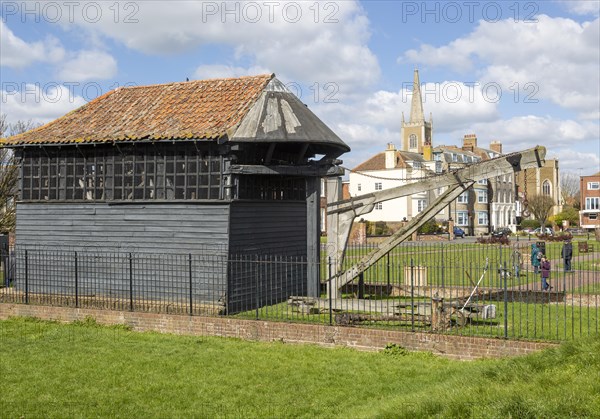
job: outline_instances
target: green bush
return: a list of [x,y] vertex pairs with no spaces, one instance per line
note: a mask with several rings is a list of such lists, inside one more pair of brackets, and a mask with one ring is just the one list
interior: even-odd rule
[[572,207],[565,207],[561,213],[557,214],[554,218],[554,222],[558,225],[562,225],[563,221],[569,221],[570,225],[575,226],[579,225],[579,212]]
[[382,221],[372,222],[367,221],[367,225],[366,229],[368,237],[369,236],[379,236],[388,235],[390,234],[390,230],[386,223]]
[[521,229],[530,228],[535,229],[540,227],[540,224],[538,220],[532,220],[526,219],[528,220],[522,220],[521,224],[520,225]]
[[431,219],[424,224],[418,229],[418,233],[423,234],[434,234],[441,231],[441,230],[437,223],[434,219]]

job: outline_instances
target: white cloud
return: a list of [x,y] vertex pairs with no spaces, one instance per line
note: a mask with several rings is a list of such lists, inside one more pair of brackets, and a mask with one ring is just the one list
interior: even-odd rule
[[340,86],[340,96],[370,86],[381,75],[377,58],[369,48],[369,22],[358,1],[318,2],[263,2],[245,1],[227,2],[173,1],[166,8],[161,2],[141,1],[132,3],[136,6],[129,11],[129,19],[138,21],[126,23],[126,13],[121,13],[119,19],[114,19],[114,7],[108,3],[103,5],[102,19],[93,23],[88,19],[79,18],[75,22],[87,30],[121,42],[129,48],[148,54],[167,55],[189,51],[205,45],[222,45],[231,49],[234,66],[239,66],[239,62],[250,62],[249,67],[267,68],[288,81],[310,84],[317,82],[334,82]]
[[[495,120],[499,117],[497,102],[487,100],[479,88],[454,81],[445,81],[441,83],[425,83],[421,87],[425,117],[429,121],[429,113],[433,114],[434,132],[450,132],[457,129],[466,129],[474,123]],[[402,112],[407,122],[410,117],[410,108],[412,97],[412,86],[407,86],[396,92],[381,90],[357,99],[351,103],[346,102],[345,106],[335,104],[328,106],[322,105],[317,108],[323,111],[332,123],[342,123],[346,121],[380,127],[390,132],[398,132],[394,135],[399,138]],[[365,141],[369,139],[362,137]]]
[[[514,87],[517,82],[522,90],[525,83],[530,83],[531,89],[537,89],[536,98],[548,99],[559,106],[583,112],[596,111],[600,105],[600,73],[597,68],[600,61],[600,21],[597,19],[591,22],[578,23],[570,19],[549,17],[545,15],[539,15],[536,22],[516,22],[512,19],[496,22],[481,21],[472,33],[442,46],[421,45],[418,50],[410,49],[399,59],[431,66],[445,66],[461,72],[475,72],[482,83],[496,82],[506,89]],[[476,66],[483,66],[476,71]]]
[[194,73],[194,77],[198,79],[224,78],[233,77],[237,77],[249,75],[266,74],[270,74],[269,70],[258,66],[254,66],[246,68],[242,67],[227,65],[213,64],[215,65],[202,65],[198,67]]
[[600,13],[600,0],[564,0],[560,2],[571,12],[580,15],[591,15],[598,16]]
[[46,86],[35,84],[28,84],[22,87],[21,91],[4,90],[0,90],[0,98],[2,105],[2,112],[7,115],[8,122],[13,123],[19,120],[47,123],[87,103],[82,97],[74,95],[72,91],[66,86],[53,83]]
[[89,80],[110,79],[117,73],[117,65],[116,61],[110,54],[100,51],[88,51],[84,50],[77,53],[63,64],[58,76],[63,80],[71,82],[77,82]]
[[26,67],[36,62],[48,62],[55,63],[63,59],[65,52],[58,40],[52,37],[48,37],[42,41],[28,43],[15,35],[0,18],[0,66],[4,66],[12,68],[19,69]]
[[[584,175],[591,175],[600,171],[600,157],[592,152],[579,152],[566,148],[562,148],[564,149],[552,150],[547,154],[547,158],[555,158],[559,160],[559,170],[563,173],[569,172]],[[596,145],[596,150],[600,151],[600,141],[598,141]]]
[[[594,152],[598,147],[593,148],[591,144],[597,144],[599,140],[599,125],[591,122],[582,123],[572,120],[563,120],[532,115],[514,117],[509,119],[500,119],[490,122],[481,122],[472,124],[470,131],[474,133],[484,141],[483,146],[487,146],[487,140],[498,140],[503,143],[505,152],[517,151],[537,145],[543,145],[549,150],[563,149],[567,145],[572,149],[585,149]],[[465,132],[460,129],[452,133],[458,137],[462,137]]]

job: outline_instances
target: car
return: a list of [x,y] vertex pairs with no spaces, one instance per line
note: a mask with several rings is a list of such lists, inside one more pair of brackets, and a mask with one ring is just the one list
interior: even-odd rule
[[547,235],[553,235],[553,231],[552,229],[548,227],[544,227],[543,230],[541,227],[534,230],[534,234],[539,236],[544,234]]
[[499,228],[495,230],[491,233],[492,238],[493,237],[504,237],[508,236],[513,233],[512,232],[509,228]]
[[568,228],[567,227],[566,232],[573,234],[584,234],[585,232],[586,231],[580,228]]
[[453,228],[453,232],[454,236],[464,238],[465,236],[465,232],[459,227],[454,226]]

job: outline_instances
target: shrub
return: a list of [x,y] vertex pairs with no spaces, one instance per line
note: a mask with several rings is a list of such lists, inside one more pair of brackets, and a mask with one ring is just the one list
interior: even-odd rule
[[482,244],[493,244],[510,245],[510,240],[508,236],[495,237],[491,236],[481,236],[477,238],[477,243]]
[[572,240],[573,236],[570,232],[565,232],[567,233],[560,233],[556,235],[551,235],[543,234],[538,236],[541,240],[553,242],[558,242],[562,241],[567,240],[567,239]]
[[532,220],[526,219],[528,220],[522,220],[520,225],[521,229],[528,228],[535,229],[540,227],[540,224],[538,220]]
[[390,234],[390,230],[386,223],[382,221],[372,222],[367,221],[367,227],[366,225],[367,235],[370,236],[379,236],[386,235]]
[[423,234],[434,234],[440,231],[442,231],[435,220],[436,219],[431,219],[424,224],[418,229],[418,233]]

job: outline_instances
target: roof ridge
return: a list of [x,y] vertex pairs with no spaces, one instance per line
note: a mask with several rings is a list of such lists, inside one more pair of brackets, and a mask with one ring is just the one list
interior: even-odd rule
[[[204,79],[200,79],[177,82],[170,82],[154,84],[150,84],[127,86],[120,86],[106,93],[106,94],[117,91],[123,89],[151,88],[168,86],[175,85],[188,85],[192,83],[223,81],[235,80],[244,79],[254,79],[267,78],[272,79],[276,77],[275,73],[269,73],[271,74],[263,73],[265,74],[254,75],[250,75],[234,77],[226,77],[220,78],[220,77]],[[105,95],[101,95],[101,97]],[[92,99],[94,100],[98,98]]]

